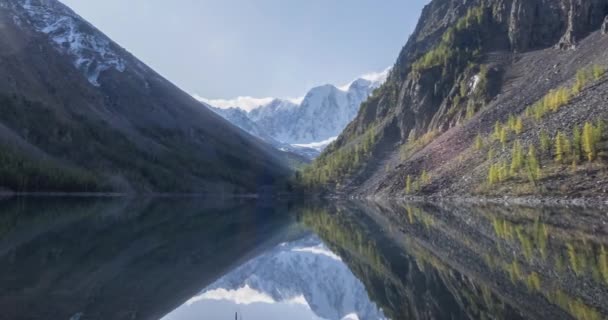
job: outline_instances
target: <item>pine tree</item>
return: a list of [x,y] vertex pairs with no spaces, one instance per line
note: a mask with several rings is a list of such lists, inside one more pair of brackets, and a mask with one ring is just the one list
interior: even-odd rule
[[573,157],[573,162],[576,163],[580,160],[582,154],[581,149],[582,151],[582,138],[581,131],[578,125],[574,127],[573,132],[573,153],[572,151]]
[[500,182],[505,181],[509,178],[509,172],[507,162],[503,161],[504,162],[501,162],[498,168],[498,179]]
[[585,70],[579,70],[576,75],[576,79],[575,84],[572,90],[574,94],[578,94],[582,90],[585,85],[587,81],[587,76]]
[[483,147],[483,140],[481,134],[478,134],[475,140],[475,149],[477,150],[481,150]]
[[490,166],[488,176],[488,183],[491,185],[493,185],[499,182],[499,166],[496,164]]
[[536,183],[540,177],[540,167],[539,162],[536,155],[536,151],[533,145],[530,145],[529,147],[526,164],[528,178],[532,183]]
[[494,135],[493,135],[495,140],[500,140],[502,129],[501,123],[498,120],[495,124],[494,129]]
[[587,122],[584,126],[583,131],[583,138],[582,136],[583,144],[583,149],[585,153],[588,160],[593,161],[596,155],[596,145],[597,133],[595,127],[591,123]]
[[415,180],[413,183],[413,188],[414,192],[419,192],[421,188],[420,183],[418,180]]
[[519,140],[514,142],[513,146],[512,155],[512,160],[511,164],[510,173],[513,176],[518,174],[523,165],[524,161],[523,151],[522,148],[521,144]]
[[420,179],[423,185],[425,185],[429,184],[431,180],[430,177],[430,176],[426,170],[423,170],[422,174]]
[[551,140],[549,136],[545,130],[542,130],[540,133],[540,137],[541,151],[545,153],[547,153],[550,151],[551,145]]
[[517,135],[520,135],[523,131],[523,122],[522,117],[518,117],[515,122],[514,126],[514,130]]
[[510,114],[507,123],[508,126],[511,130],[515,131],[516,119],[514,115],[512,114]]
[[594,138],[596,145],[600,143],[602,141],[605,130],[605,123],[602,119],[598,119],[597,123],[594,129]]
[[561,164],[564,160],[564,135],[560,132],[558,132],[555,139],[555,161]]
[[506,127],[502,127],[500,134],[500,141],[504,149],[508,140],[508,134],[507,129]]
[[593,74],[594,80],[598,80],[603,76],[605,72],[605,68],[599,65],[595,65],[591,68],[593,69]]
[[494,159],[495,155],[495,150],[492,148],[490,148],[488,152],[487,159],[488,161],[492,161]]
[[471,99],[467,104],[466,115],[466,119],[468,120],[472,118],[475,114],[475,106]]

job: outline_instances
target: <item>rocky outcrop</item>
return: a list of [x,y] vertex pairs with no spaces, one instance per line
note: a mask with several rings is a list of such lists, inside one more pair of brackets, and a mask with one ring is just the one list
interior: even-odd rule
[[562,1],[562,6],[567,12],[567,29],[559,43],[559,47],[563,49],[570,49],[575,47],[578,40],[586,35],[591,31],[596,30],[597,26],[601,24],[603,19],[608,12],[608,2],[601,0],[571,0],[567,1]]

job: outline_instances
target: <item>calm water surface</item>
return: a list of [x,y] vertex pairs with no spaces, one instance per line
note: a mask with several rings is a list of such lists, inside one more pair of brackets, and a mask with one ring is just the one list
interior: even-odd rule
[[600,210],[573,208],[536,208],[492,205],[476,206],[468,205],[352,202],[262,202],[254,200],[152,199],[22,199],[0,200],[0,319],[162,319],[167,320],[230,319],[325,319],[329,320],[402,319],[608,319],[608,215]]

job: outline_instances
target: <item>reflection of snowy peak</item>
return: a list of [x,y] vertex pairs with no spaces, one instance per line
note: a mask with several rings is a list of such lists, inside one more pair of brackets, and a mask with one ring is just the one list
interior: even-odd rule
[[364,286],[340,259],[325,246],[317,236],[311,236],[288,244],[283,244],[235,269],[204,290],[202,294],[192,301],[203,299],[214,300],[230,300],[236,304],[261,303],[288,303],[305,305],[320,318],[332,320],[353,319],[385,319],[381,311],[370,301]]
[[76,68],[83,72],[91,84],[99,86],[98,78],[102,72],[111,69],[123,72],[126,67],[126,63],[115,50],[114,45],[109,39],[96,30],[93,26],[86,22],[71,10],[56,0],[18,0],[10,1],[8,5],[2,0],[0,2],[4,6],[10,5],[19,14],[14,17],[14,22],[18,25],[28,24],[38,32],[48,35],[54,46],[60,51],[67,54],[73,59],[73,63]]

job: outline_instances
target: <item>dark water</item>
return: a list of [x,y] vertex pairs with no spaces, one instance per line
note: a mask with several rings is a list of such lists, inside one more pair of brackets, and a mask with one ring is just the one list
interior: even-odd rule
[[578,208],[534,208],[490,205],[486,206],[355,202],[316,203],[278,202],[271,203],[247,200],[158,199],[15,199],[0,201],[0,319],[165,319],[169,320],[202,319],[345,319],[608,319],[608,216],[604,211]]

